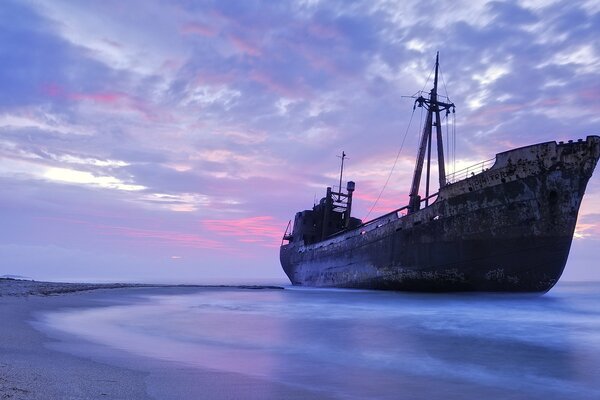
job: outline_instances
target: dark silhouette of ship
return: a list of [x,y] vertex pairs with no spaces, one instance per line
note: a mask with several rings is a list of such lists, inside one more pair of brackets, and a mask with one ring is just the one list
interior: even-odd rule
[[[414,104],[428,111],[421,138],[408,205],[365,223],[350,215],[355,182],[347,182],[345,194],[341,187],[336,193],[329,186],[324,198],[310,210],[297,212],[291,231],[289,223],[280,250],[280,261],[285,272],[294,285],[415,291],[479,291],[546,292],[555,285],[564,270],[574,233],[579,209],[586,187],[600,155],[600,136],[589,136],[584,140],[540,143],[507,151],[497,154],[491,166],[481,163],[476,173],[465,171],[446,177],[440,114],[454,112],[454,103],[440,101],[438,94],[438,57],[436,57],[434,84],[427,97],[419,95]],[[436,136],[439,179],[439,192],[429,194],[432,135]],[[426,167],[425,197],[419,195],[424,163]],[[345,154],[342,152],[342,172]]]

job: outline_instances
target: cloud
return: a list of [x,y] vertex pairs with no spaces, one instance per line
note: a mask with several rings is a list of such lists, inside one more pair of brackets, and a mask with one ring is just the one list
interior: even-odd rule
[[7,113],[0,116],[0,128],[3,132],[12,131],[20,131],[34,129],[51,133],[57,133],[67,135],[84,135],[88,136],[93,134],[93,130],[86,126],[73,124],[62,120],[60,116],[53,114],[42,108],[24,108],[21,112],[15,113]]
[[99,187],[115,189],[131,191],[137,191],[145,189],[145,187],[140,185],[128,184],[115,177],[107,176],[96,176],[88,172],[64,168],[50,168],[44,173],[43,177],[49,180],[77,184],[99,186]]
[[216,30],[209,26],[202,23],[194,22],[188,22],[181,28],[181,32],[185,35],[198,35],[208,37],[212,37],[216,35]]
[[577,225],[575,229],[574,239],[589,239],[600,240],[600,214],[596,213],[587,214],[581,215],[578,219]]
[[[61,248],[92,246],[100,238],[106,252],[115,247],[144,258],[144,246],[164,245],[167,260],[174,254],[190,260],[190,254],[167,250],[168,246],[196,248],[226,258],[225,243],[231,240],[272,268],[285,221],[323,195],[325,187],[337,183],[338,155],[343,149],[349,156],[345,178],[357,181],[355,215],[365,216],[386,180],[409,123],[414,99],[404,97],[430,88],[435,50],[440,50],[443,92],[457,105],[457,169],[493,157],[497,152],[541,141],[574,139],[599,132],[599,48],[595,45],[600,23],[594,2],[540,1],[435,3],[436,18],[431,19],[432,2],[383,0],[369,1],[200,2],[116,2],[85,3],[32,1],[4,2],[0,14],[0,45],[3,60],[0,74],[0,178],[8,193],[3,201],[2,217],[9,221],[0,236],[13,241],[35,239],[42,249],[45,241]],[[416,110],[395,172],[374,213],[386,212],[405,205],[423,116]],[[53,227],[33,223],[31,215],[82,220],[89,226],[105,226],[104,231],[65,228],[64,234]],[[594,222],[583,217],[597,212],[595,203],[584,202],[577,234],[592,234]],[[586,196],[596,196],[599,183],[593,177]],[[121,244],[125,238],[141,245],[127,249]]]
[[162,246],[188,247],[206,249],[221,249],[229,247],[222,242],[210,239],[200,235],[191,233],[184,233],[175,231],[163,230],[140,229],[128,227],[99,225],[94,227],[100,234],[105,235],[116,236],[122,238],[133,239],[137,241],[147,242]]
[[276,247],[280,244],[283,233],[282,228],[284,224],[276,221],[270,216],[256,216],[237,219],[221,220],[213,220],[209,219],[202,221],[203,226],[210,231],[216,234],[230,237],[237,241],[244,243],[253,243],[260,245],[271,247]]

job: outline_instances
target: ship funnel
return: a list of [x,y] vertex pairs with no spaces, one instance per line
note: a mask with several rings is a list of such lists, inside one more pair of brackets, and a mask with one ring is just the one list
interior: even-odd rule
[[346,209],[344,217],[344,228],[348,228],[350,222],[350,218],[352,205],[352,196],[355,189],[355,182],[351,181],[347,181],[347,187],[346,187],[348,195],[347,196],[347,200]]

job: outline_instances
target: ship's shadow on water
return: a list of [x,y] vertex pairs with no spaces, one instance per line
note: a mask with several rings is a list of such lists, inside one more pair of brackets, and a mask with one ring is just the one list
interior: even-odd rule
[[600,399],[600,386],[596,378],[600,373],[600,297],[599,284],[591,285],[562,285],[544,296],[528,296],[509,294],[429,294],[326,289],[287,288],[283,290],[251,290],[236,288],[204,288],[193,294],[153,296],[132,300],[131,304],[47,314],[43,319],[48,327],[78,335],[88,340],[141,355],[196,367],[249,375],[271,382],[283,383],[339,398],[437,398]]

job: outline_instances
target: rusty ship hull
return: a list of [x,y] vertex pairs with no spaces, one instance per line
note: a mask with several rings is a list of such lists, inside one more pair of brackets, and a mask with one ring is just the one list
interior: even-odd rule
[[573,238],[578,213],[586,187],[600,155],[600,136],[590,136],[585,140],[566,143],[547,142],[499,153],[490,168],[440,188],[434,201],[425,207],[404,215],[400,209],[364,224],[337,232],[313,243],[291,237],[280,247],[280,262],[293,285],[414,291],[479,291],[546,292],[555,285],[564,270]]

